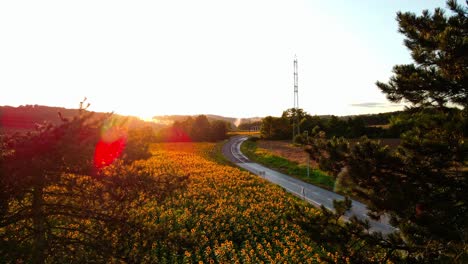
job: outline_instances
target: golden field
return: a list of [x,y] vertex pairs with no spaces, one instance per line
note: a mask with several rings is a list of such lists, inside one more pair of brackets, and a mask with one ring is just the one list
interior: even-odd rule
[[[177,175],[189,175],[189,182],[185,188],[179,190],[172,199],[168,199],[162,204],[155,205],[150,203],[145,206],[145,214],[159,216],[147,221],[156,226],[163,225],[171,230],[170,235],[186,241],[187,245],[182,256],[177,256],[178,260],[193,262],[214,263],[212,262],[227,263],[245,262],[250,263],[321,263],[323,256],[332,256],[310,240],[298,224],[305,221],[311,221],[319,212],[312,207],[295,198],[278,187],[270,184],[251,174],[232,167],[220,165],[209,160],[206,154],[213,148],[215,144],[203,143],[162,143],[153,146],[153,157],[141,164],[153,174],[158,175],[169,173]],[[153,241],[156,253],[161,255],[156,258],[161,261],[175,256],[166,255],[156,249],[163,246],[166,241]]]
[[[72,263],[94,262],[99,263],[313,263],[346,262],[346,258],[327,251],[333,245],[317,244],[309,224],[320,216],[320,211],[262,179],[245,171],[209,160],[216,147],[215,143],[158,143],[151,146],[152,157],[146,160],[140,160],[128,165],[119,162],[107,168],[104,178],[69,174],[63,175],[59,182],[48,185],[44,190],[44,210],[48,227],[46,235],[48,246],[45,263],[63,262]],[[34,244],[33,221],[26,219],[0,226],[0,236],[6,244],[3,250],[7,255],[0,258],[9,263],[20,263],[31,259],[31,249]],[[11,202],[7,214],[14,216],[30,211],[32,195],[28,194]]]

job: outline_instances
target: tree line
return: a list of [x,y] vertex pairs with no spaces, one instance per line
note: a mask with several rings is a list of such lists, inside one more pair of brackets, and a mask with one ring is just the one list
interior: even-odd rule
[[211,123],[205,115],[200,115],[194,118],[188,117],[183,121],[176,121],[170,126],[159,131],[156,136],[156,140],[160,142],[213,142],[226,139],[228,130],[230,124],[221,120],[214,120]]
[[[193,141],[195,142],[208,141],[212,142],[227,139],[227,133],[231,126],[229,122],[218,120],[209,121],[208,117],[204,115],[193,117],[188,116],[182,121],[175,121],[172,125],[168,126],[163,125],[152,122],[146,122],[131,116],[123,116],[112,114],[112,118],[114,122],[118,122],[125,125],[131,133],[145,134],[145,139],[149,139],[152,142],[180,142]],[[17,107],[10,107],[6,106],[0,107],[0,114],[1,120],[0,133],[9,133],[33,131],[39,126],[45,122],[55,125],[60,125],[63,119],[72,119],[81,112],[89,112],[85,109],[69,109],[57,107],[52,107],[36,105],[28,105]],[[110,114],[93,112],[92,118],[97,119],[105,118]]]
[[313,116],[309,114],[302,109],[297,109],[291,108],[284,111],[281,117],[276,117],[268,116],[263,119],[261,123],[260,133],[262,138],[280,140],[291,139],[292,135],[292,129],[294,120],[299,120],[299,126],[302,134],[293,140],[297,143],[304,143],[304,131],[310,135],[315,134],[320,131],[324,131],[328,137],[335,137],[358,138],[365,135],[370,138],[398,138],[405,128],[394,123],[399,120],[398,118],[403,112],[384,113],[372,115],[364,115],[344,117],[338,117],[333,115],[329,116]]

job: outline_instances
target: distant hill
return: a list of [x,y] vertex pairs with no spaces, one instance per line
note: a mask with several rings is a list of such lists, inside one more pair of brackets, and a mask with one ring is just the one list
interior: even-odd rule
[[[238,127],[240,124],[245,123],[260,121],[263,119],[261,117],[243,118],[226,117],[222,116],[208,114],[206,115],[209,121],[219,120],[224,121],[228,123],[230,123],[232,128]],[[154,122],[165,125],[170,125],[176,121],[183,121],[190,117],[194,118],[199,115],[164,115],[162,116],[153,116],[152,118]]]
[[[62,122],[59,114],[64,118],[72,118],[78,114],[78,109],[70,109],[59,107],[55,107],[36,105],[26,105],[24,106],[15,107],[7,106],[0,106],[0,133],[31,131],[35,129],[36,124],[40,124],[45,122],[49,122],[53,124],[59,124]],[[130,116],[125,116],[114,114],[115,117],[121,118],[125,118],[129,128],[132,128],[150,125],[156,128],[162,125],[143,121],[136,117]],[[106,114],[107,113],[94,112],[97,118]]]

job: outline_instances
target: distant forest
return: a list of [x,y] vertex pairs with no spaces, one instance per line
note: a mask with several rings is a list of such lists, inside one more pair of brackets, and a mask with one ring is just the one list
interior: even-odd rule
[[398,138],[402,133],[408,129],[407,124],[401,121],[408,119],[402,115],[408,115],[410,112],[397,111],[384,113],[349,116],[344,116],[340,117],[332,115],[322,116],[313,116],[309,114],[302,109],[295,109],[291,108],[284,111],[281,117],[276,117],[268,116],[263,119],[261,125],[261,137],[267,139],[276,139],[278,140],[291,139],[294,121],[298,120],[301,134],[295,139],[299,144],[306,131],[310,135],[314,135],[321,131],[325,132],[328,138],[333,137],[357,138],[362,136],[366,136],[370,138]]
[[213,142],[226,139],[228,130],[230,129],[230,123],[222,120],[215,120],[209,121],[208,117],[204,115],[200,115],[194,118],[189,116],[184,121],[176,121],[170,126],[162,129],[158,131],[156,137],[158,142],[188,142],[192,141],[199,142]]
[[[113,114],[114,117],[124,120],[128,128],[134,128],[151,127],[155,133],[158,141],[186,141],[190,140],[201,141],[213,141],[225,138],[227,131],[238,130],[249,130],[262,129],[262,137],[269,139],[290,139],[292,132],[292,118],[294,114],[294,109],[287,109],[281,117],[249,118],[239,119],[214,115],[203,115],[197,116],[179,115],[157,116],[152,117],[155,122],[146,122],[136,117]],[[399,111],[386,113],[339,117],[331,115],[327,116],[313,116],[299,109],[298,114],[300,119],[301,131],[307,131],[312,134],[314,130],[323,130],[330,136],[342,136],[350,138],[365,135],[369,137],[398,137],[403,128],[397,125],[398,118],[403,112]],[[39,124],[46,122],[57,125],[63,120],[77,115],[78,110],[59,107],[53,107],[38,105],[26,105],[17,107],[5,106],[0,106],[0,133],[6,133],[32,131]],[[98,118],[108,114],[96,112],[94,116]],[[197,133],[195,127],[201,127]],[[204,131],[203,135],[199,134]]]

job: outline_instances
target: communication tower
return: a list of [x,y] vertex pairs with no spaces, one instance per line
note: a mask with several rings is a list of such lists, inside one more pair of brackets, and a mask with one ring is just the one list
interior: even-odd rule
[[294,110],[295,110],[293,118],[293,131],[292,140],[294,141],[295,136],[300,134],[299,118],[298,113],[299,104],[298,85],[298,62],[297,57],[295,54],[294,61],[294,65],[293,63],[294,71]]

